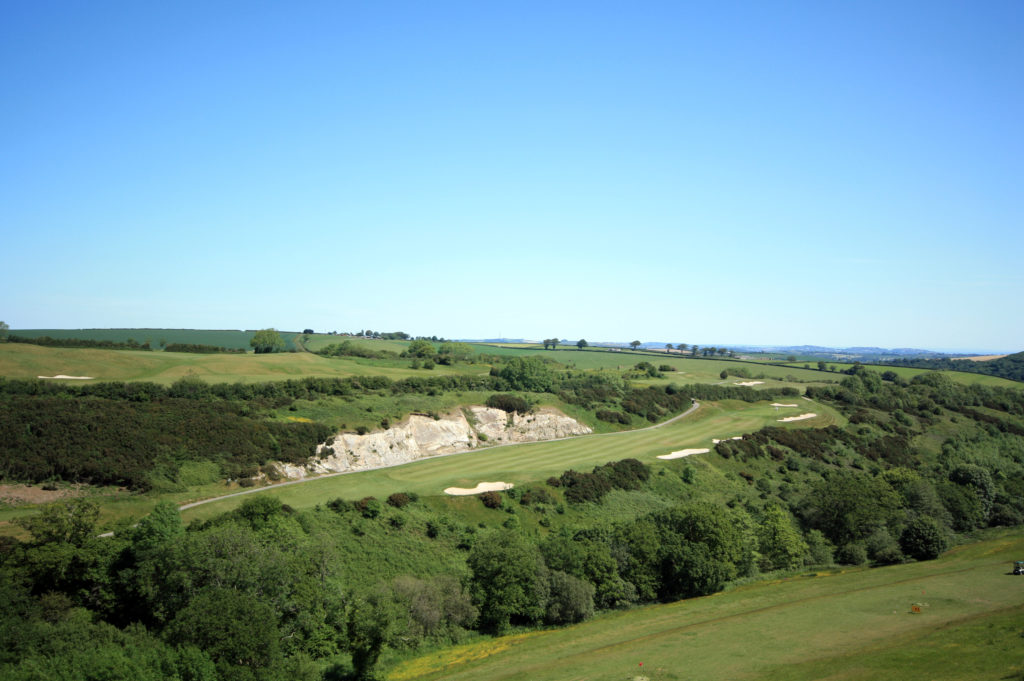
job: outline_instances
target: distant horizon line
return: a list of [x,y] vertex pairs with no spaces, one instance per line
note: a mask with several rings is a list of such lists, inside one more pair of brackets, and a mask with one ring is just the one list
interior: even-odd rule
[[[906,346],[888,347],[873,345],[824,345],[815,343],[769,344],[747,343],[724,344],[718,343],[703,343],[697,347],[723,347],[733,350],[739,349],[765,351],[786,351],[802,347],[811,347],[820,348],[824,351],[841,351],[856,348],[876,348],[882,351],[907,350],[945,354],[978,355],[1003,355],[1014,354],[1020,350],[964,348],[935,348]],[[26,331],[128,331],[132,330],[149,331],[234,331],[245,333],[261,329],[180,327],[124,326],[98,327],[83,327],[46,327],[15,329],[9,328],[8,333],[15,334]],[[493,338],[452,338],[460,342],[486,343],[491,342],[520,342],[542,344],[543,340],[501,336]],[[628,347],[631,341],[608,340],[587,341],[591,345],[614,346]],[[358,335],[340,331],[313,331],[318,335]],[[640,345],[648,347],[664,347],[667,343],[659,341],[643,341]],[[302,330],[275,329],[280,332],[301,334]],[[418,335],[410,333],[410,338]]]

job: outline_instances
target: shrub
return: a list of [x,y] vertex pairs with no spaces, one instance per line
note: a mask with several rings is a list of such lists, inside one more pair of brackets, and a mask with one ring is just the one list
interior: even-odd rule
[[407,505],[412,501],[410,497],[407,493],[399,492],[390,495],[387,499],[387,503],[391,506],[397,508],[401,508]]
[[355,508],[359,510],[363,517],[371,519],[379,516],[382,510],[382,503],[374,497],[368,496],[354,503]]
[[539,487],[530,487],[523,491],[520,498],[520,505],[529,506],[536,504],[553,504],[555,499],[546,489]]
[[526,414],[529,410],[529,406],[526,400],[519,396],[512,394],[492,394],[486,401],[486,406],[493,408],[499,409],[508,413],[513,413]]
[[478,496],[486,508],[496,509],[502,507],[502,498],[500,494],[494,491],[486,491]]
[[632,422],[629,416],[620,412],[612,410],[601,409],[596,412],[596,418],[602,421],[613,423],[619,423],[624,425],[628,425]]
[[341,498],[336,498],[326,503],[328,508],[338,513],[345,513],[353,508],[352,504]]

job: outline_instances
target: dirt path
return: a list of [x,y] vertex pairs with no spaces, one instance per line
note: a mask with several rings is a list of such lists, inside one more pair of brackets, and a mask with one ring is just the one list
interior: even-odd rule
[[[379,466],[354,470],[344,471],[278,483],[269,486],[254,488],[185,504],[178,507],[180,511],[229,498],[277,489],[284,486],[294,485],[326,478],[384,468],[389,468],[395,466]],[[506,443],[469,450],[473,452],[481,452],[509,446],[527,446],[584,437],[590,438],[620,436],[643,431],[651,430],[669,425],[693,413],[700,407],[700,403],[695,401],[690,408],[678,415],[661,423],[632,430],[609,433],[572,436],[555,440],[546,440],[530,442]],[[425,458],[433,459],[467,453],[468,452],[454,452]]]

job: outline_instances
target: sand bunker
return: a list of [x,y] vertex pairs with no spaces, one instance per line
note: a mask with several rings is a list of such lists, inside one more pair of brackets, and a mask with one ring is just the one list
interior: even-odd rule
[[756,385],[763,384],[765,381],[748,381],[744,382],[739,382],[734,385],[749,387]]
[[83,380],[90,380],[94,377],[84,376],[72,376],[60,374],[55,376],[37,376],[37,378],[42,379],[60,379]]
[[814,413],[807,413],[798,416],[788,417],[777,420],[780,422],[785,422],[798,421],[813,418],[818,415]]
[[712,439],[713,444],[717,444],[726,440],[742,440],[744,436],[740,435],[742,436],[735,436],[731,438],[716,439]]
[[446,494],[458,496],[478,494],[489,491],[502,491],[513,488],[514,484],[502,482],[480,482],[473,488],[464,488],[450,487],[443,490]]
[[698,448],[694,449],[687,449],[676,451],[666,455],[660,455],[656,458],[665,460],[681,458],[695,454],[707,453],[711,450],[707,448]]
[[798,407],[798,405],[796,404],[790,404],[772,403],[771,406],[776,407]]

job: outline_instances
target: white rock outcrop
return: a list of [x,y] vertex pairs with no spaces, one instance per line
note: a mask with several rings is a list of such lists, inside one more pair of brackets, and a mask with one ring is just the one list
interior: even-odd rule
[[417,414],[386,430],[366,434],[338,433],[330,446],[323,442],[318,448],[318,454],[303,465],[277,463],[276,467],[287,478],[298,479],[313,475],[387,467],[439,455],[461,452],[492,445],[549,440],[591,433],[590,428],[554,409],[546,408],[524,416],[517,414],[510,415],[502,410],[479,406],[468,407],[469,420],[463,410],[437,419]]

